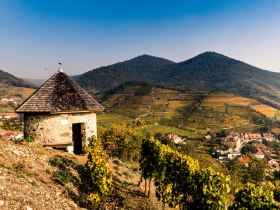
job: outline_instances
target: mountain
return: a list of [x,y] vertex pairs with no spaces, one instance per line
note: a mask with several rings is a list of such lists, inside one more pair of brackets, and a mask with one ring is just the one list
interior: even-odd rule
[[237,94],[247,97],[250,97],[275,107],[280,108],[280,74],[264,70],[245,63],[214,52],[205,52],[195,57],[185,61],[177,63],[168,60],[147,55],[140,56],[127,61],[96,69],[83,74],[75,78],[82,86],[90,90],[107,91],[116,87],[123,83],[133,81],[145,82],[156,85],[162,85],[167,87],[176,88],[187,90],[201,90],[216,91],[220,90]]
[[116,87],[126,82],[133,81],[140,81],[152,83],[157,80],[158,77],[161,73],[162,68],[169,65],[174,64],[174,62],[165,59],[147,55],[142,55],[127,61],[122,62],[118,63],[108,66],[95,69],[78,76],[73,77],[80,85],[88,89],[95,88],[100,91],[106,91]]
[[274,100],[280,103],[280,77],[279,73],[263,70],[245,63],[214,52],[206,52],[186,61],[177,63],[164,69],[165,77],[159,78],[158,83],[173,87],[185,89],[206,90],[215,91],[220,90],[234,93],[264,101],[279,108],[279,104],[273,103],[269,100]]
[[6,84],[10,86],[21,87],[32,87],[32,85],[27,82],[26,82],[23,80],[16,77],[11,74],[8,73],[1,70],[0,71],[0,83],[2,83]]

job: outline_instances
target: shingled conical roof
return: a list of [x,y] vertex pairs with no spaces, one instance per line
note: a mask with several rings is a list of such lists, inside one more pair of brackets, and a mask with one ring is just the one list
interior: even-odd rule
[[104,108],[95,100],[83,89],[74,81],[70,78],[60,69],[60,70],[51,77],[35,92],[24,102],[18,107],[16,111],[21,113],[30,112],[34,113],[35,112],[55,113],[64,112],[90,112],[103,111]]

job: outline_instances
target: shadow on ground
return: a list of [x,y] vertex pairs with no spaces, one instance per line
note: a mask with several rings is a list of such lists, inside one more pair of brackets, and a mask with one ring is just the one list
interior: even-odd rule
[[87,196],[91,190],[92,189],[90,176],[89,172],[85,166],[84,165],[80,165],[76,163],[72,160],[68,158],[59,155],[55,155],[54,157],[49,160],[51,161],[49,161],[51,165],[57,168],[57,170],[52,172],[51,174],[52,178],[53,181],[65,187],[68,197],[72,199],[79,207],[84,208],[90,209],[90,203],[87,199]]

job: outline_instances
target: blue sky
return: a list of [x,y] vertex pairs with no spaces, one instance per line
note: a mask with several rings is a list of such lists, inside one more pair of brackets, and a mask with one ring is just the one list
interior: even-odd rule
[[159,1],[153,0],[97,0],[0,0],[0,68],[19,77],[30,78],[47,78],[58,70],[58,62],[62,60],[64,70],[70,75],[80,74],[94,68],[126,60],[144,54],[148,54],[169,59],[177,62],[183,61],[206,51],[215,51],[264,69],[280,72],[280,61],[279,57],[280,43],[280,0],[163,0]]

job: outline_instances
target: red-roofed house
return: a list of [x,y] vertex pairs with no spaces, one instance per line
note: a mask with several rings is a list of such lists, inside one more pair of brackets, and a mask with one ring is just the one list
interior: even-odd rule
[[252,145],[259,149],[264,150],[266,150],[267,149],[265,145],[261,143],[257,142],[253,143]]
[[7,119],[14,118],[18,118],[18,114],[16,113],[11,113],[13,112],[9,113],[0,113],[0,119]]
[[276,161],[272,159],[271,158],[268,162],[268,167],[269,169],[274,171],[275,170],[279,170],[279,163]]
[[264,153],[260,150],[259,150],[255,153],[255,157],[261,159],[265,158],[264,157]]
[[250,160],[248,156],[242,156],[237,159],[241,162],[239,163],[241,163],[245,165],[245,166],[249,166],[248,165],[250,162]]
[[10,136],[5,135],[0,138],[4,141],[8,141],[10,138]]
[[2,136],[6,134],[7,131],[4,129],[0,127],[0,135],[2,135]]
[[248,136],[249,139],[252,140],[258,140],[262,139],[262,137],[260,133],[249,133]]
[[268,141],[272,141],[275,140],[275,136],[271,133],[263,133],[263,138]]

